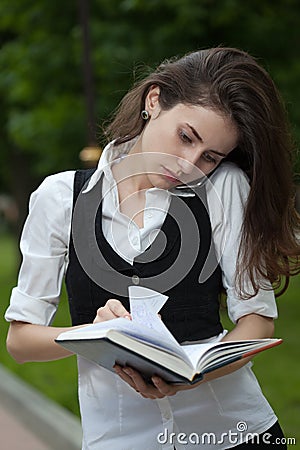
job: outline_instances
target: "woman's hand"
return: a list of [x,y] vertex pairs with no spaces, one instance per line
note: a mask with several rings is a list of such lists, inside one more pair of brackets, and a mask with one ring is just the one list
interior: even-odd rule
[[104,307],[102,307],[97,310],[97,314],[93,322],[93,323],[102,322],[110,320],[121,317],[131,320],[131,318],[130,314],[125,308],[119,300],[113,299],[109,299],[106,303]]
[[202,381],[193,385],[180,385],[170,384],[166,382],[161,378],[157,376],[153,376],[152,379],[153,385],[148,383],[144,380],[139,372],[135,370],[130,367],[122,367],[116,364],[114,367],[116,373],[126,382],[137,392],[144,398],[155,399],[159,399],[168,396],[173,396],[179,391],[191,389],[199,385]]
[[[174,395],[179,391],[192,389],[207,381],[211,381],[215,379],[232,373],[242,367],[250,361],[253,357],[249,357],[229,364],[204,375],[203,379],[199,382],[192,385],[179,385],[169,384],[159,377],[152,377],[153,385],[148,383],[144,380],[139,372],[129,367],[122,367],[118,365],[114,366],[115,371],[120,377],[145,398],[156,399]],[[240,340],[260,338],[267,338],[273,336],[274,326],[273,319],[255,314],[254,313],[240,318],[235,328],[222,339],[223,341],[234,340]]]

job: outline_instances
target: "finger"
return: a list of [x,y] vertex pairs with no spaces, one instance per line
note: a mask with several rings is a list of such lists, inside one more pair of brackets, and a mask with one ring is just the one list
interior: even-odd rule
[[131,318],[130,314],[119,300],[113,299],[111,299],[106,302],[106,305],[109,309],[112,314],[116,317],[122,317],[126,318],[131,319]]
[[137,391],[136,386],[135,386],[133,381],[131,377],[122,370],[124,369],[120,366],[116,365],[115,364],[114,369],[118,376],[119,375],[121,379],[131,386],[131,387]]
[[132,378],[124,372],[120,366],[114,366],[114,368],[116,372],[123,381],[124,381],[139,394],[144,398],[153,399],[158,398],[154,396],[148,394],[148,395],[141,393],[137,388],[133,382]]
[[178,387],[165,382],[164,380],[159,377],[154,376],[153,378],[152,376],[152,381],[154,385],[159,392],[165,396],[172,396],[176,394],[177,393],[179,389]]
[[120,301],[113,299],[111,299],[106,302],[105,306],[98,308],[96,317],[95,318],[93,322],[94,323],[106,321],[114,319],[120,317],[124,317],[130,319],[131,319],[131,317],[127,310],[124,307]]
[[121,379],[131,386],[135,391],[145,398],[154,399],[159,398],[163,398],[165,395],[160,392],[152,385],[147,384],[139,373],[133,369],[129,367],[122,367],[116,364],[115,363],[114,369]]
[[163,398],[165,395],[159,391],[156,387],[148,383],[146,383],[142,376],[141,377],[140,373],[129,367],[125,367],[122,371],[126,373],[126,375],[130,376],[136,390],[141,393],[141,395],[145,396],[148,398]]
[[153,400],[157,398],[158,397],[156,397],[152,395],[146,395],[142,393],[139,394],[144,398],[152,399]]
[[116,317],[110,310],[107,306],[102,307],[98,308],[96,316],[93,322],[94,323],[102,322],[114,319]]

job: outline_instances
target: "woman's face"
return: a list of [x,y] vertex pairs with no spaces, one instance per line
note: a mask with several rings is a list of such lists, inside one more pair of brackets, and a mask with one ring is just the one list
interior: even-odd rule
[[144,188],[155,187],[166,189],[197,179],[201,173],[206,175],[216,168],[225,157],[237,146],[238,134],[234,123],[228,118],[212,110],[199,106],[190,106],[182,104],[178,104],[170,110],[162,111],[159,104],[159,88],[152,88],[146,99],[145,107],[150,116],[142,134],[130,153],[136,153],[143,154],[145,183]]

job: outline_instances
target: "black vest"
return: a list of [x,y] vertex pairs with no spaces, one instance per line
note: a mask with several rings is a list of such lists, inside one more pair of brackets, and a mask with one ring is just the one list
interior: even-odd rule
[[[221,287],[221,270],[216,262],[214,250],[211,240],[211,224],[206,208],[205,187],[200,188],[195,197],[172,197],[169,210],[160,232],[150,247],[135,259],[133,265],[129,264],[116,253],[105,239],[102,230],[102,205],[100,201],[102,193],[102,181],[98,182],[88,193],[78,195],[94,171],[93,169],[76,171],[74,183],[73,214],[71,236],[69,246],[69,263],[66,275],[66,284],[72,321],[73,325],[91,323],[96,315],[97,309],[105,304],[108,299],[117,297],[129,311],[128,286],[136,284],[162,292],[170,298],[160,312],[163,321],[178,341],[205,339],[216,335],[222,331],[219,315],[219,295]],[[202,278],[199,283],[200,272]]]

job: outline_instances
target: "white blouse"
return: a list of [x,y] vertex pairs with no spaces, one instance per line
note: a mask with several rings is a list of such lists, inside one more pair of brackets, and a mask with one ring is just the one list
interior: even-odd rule
[[[82,450],[140,450],[177,449],[194,449],[198,445],[202,448],[224,449],[237,445],[246,438],[247,432],[265,432],[277,419],[262,393],[249,364],[234,373],[203,384],[191,390],[179,392],[174,396],[156,400],[144,399],[117,376],[83,359],[78,357],[79,379],[79,395],[84,437]],[[37,324],[50,325],[58,307],[61,288],[68,262],[68,248],[71,226],[74,171],[67,171],[47,177],[30,198],[29,214],[24,227],[20,243],[23,259],[17,285],[12,291],[10,303],[5,316],[8,321],[16,320]],[[249,191],[249,184],[243,172],[232,163],[223,163],[210,178],[207,188],[207,199],[213,239],[223,278],[223,284],[227,292],[228,313],[233,323],[246,314],[254,313],[276,318],[277,312],[273,291],[262,290],[250,300],[240,300],[234,286],[234,281],[241,226],[243,221],[244,207]],[[117,156],[109,144],[102,154],[96,171],[90,180],[87,191],[95,185],[103,174],[103,190],[107,193],[104,197],[102,225],[104,236],[115,251],[130,263],[152,243],[166,216],[171,196],[168,192],[154,188],[147,190],[144,218],[144,226],[141,230],[135,223],[119,211],[117,189],[112,175],[110,162]],[[245,422],[247,430],[240,430],[238,423]],[[125,146],[121,150],[123,154],[129,150]],[[222,339],[222,334],[212,339]]]

